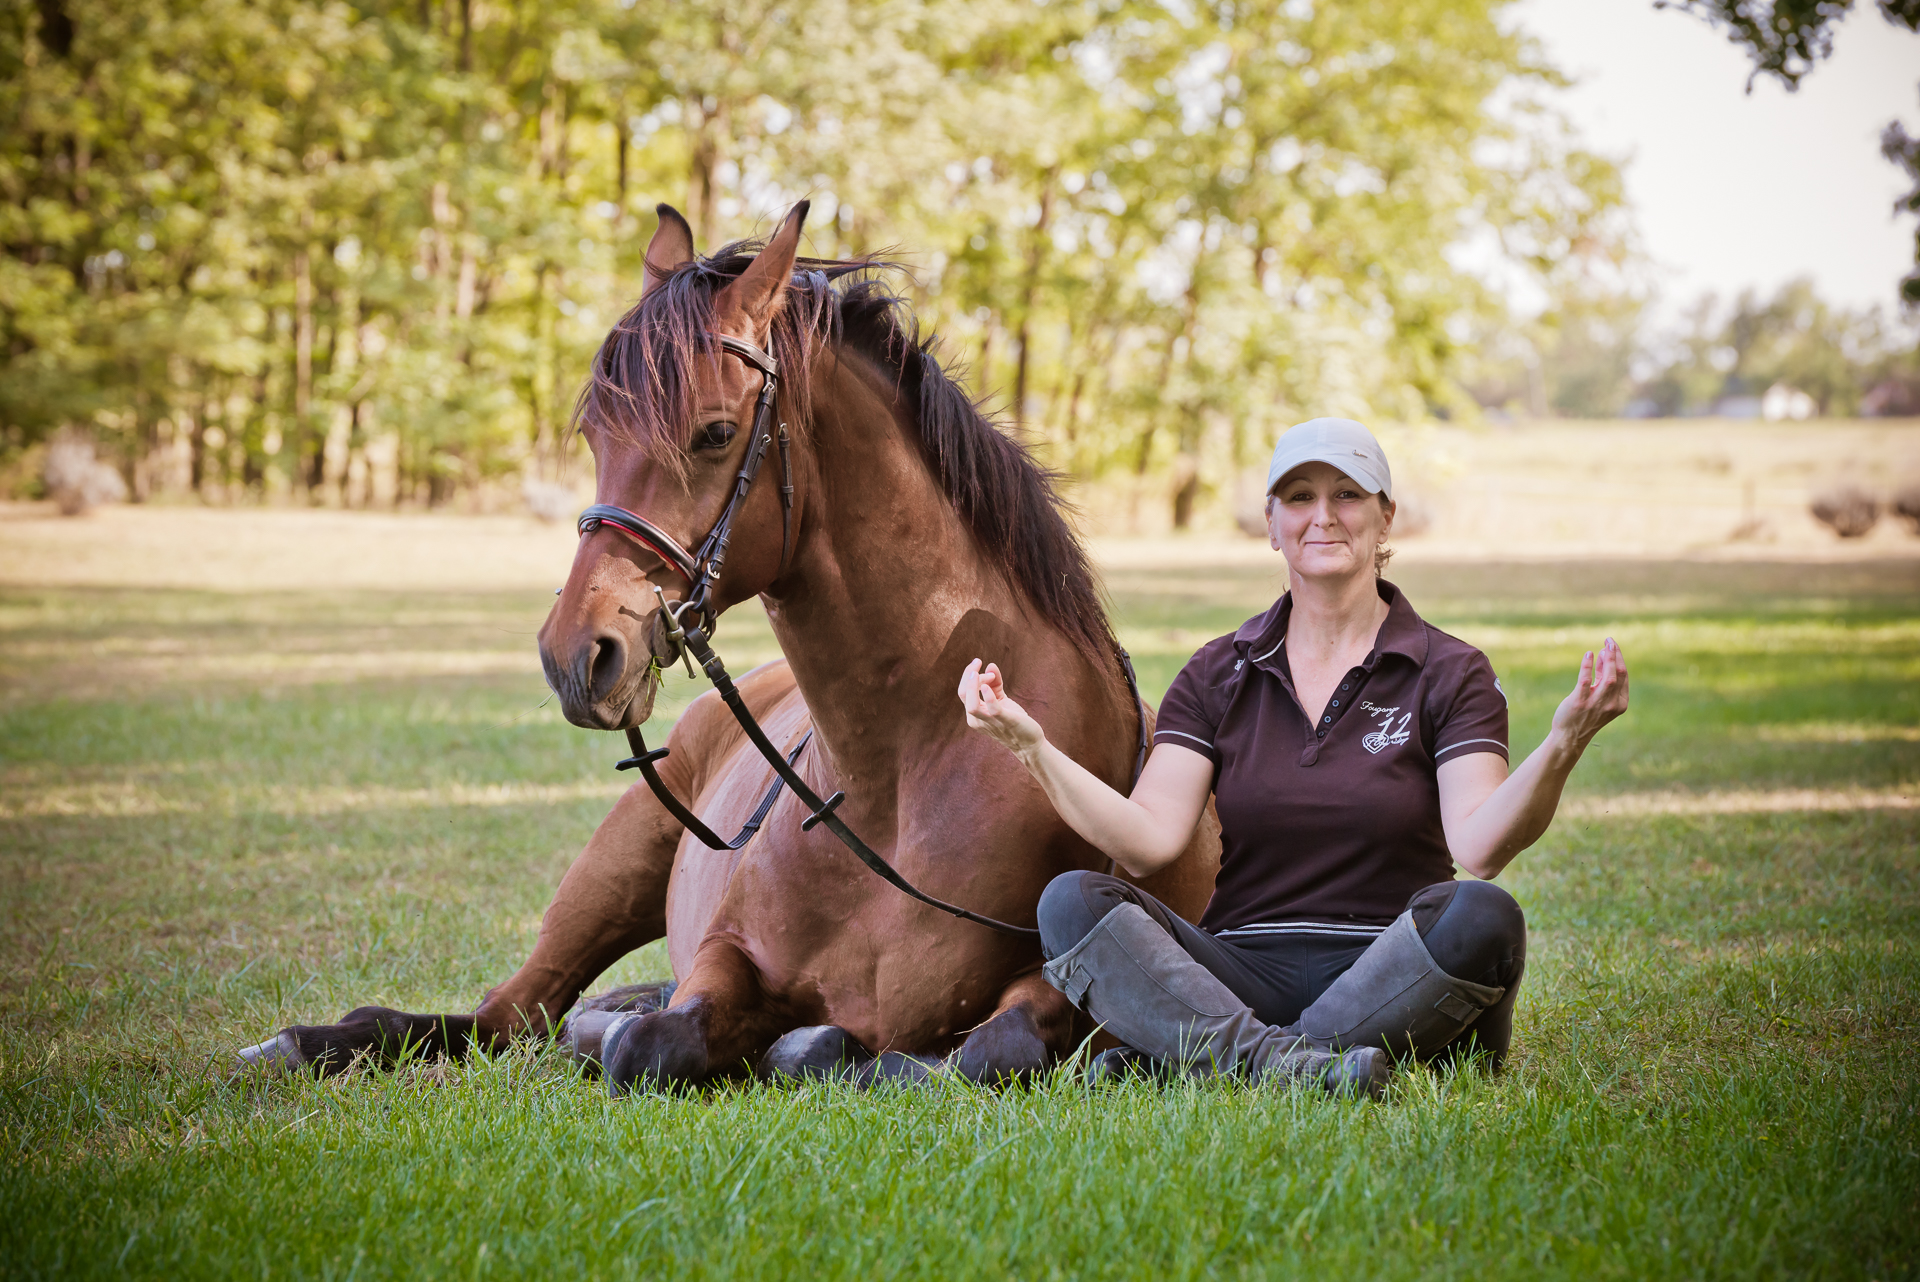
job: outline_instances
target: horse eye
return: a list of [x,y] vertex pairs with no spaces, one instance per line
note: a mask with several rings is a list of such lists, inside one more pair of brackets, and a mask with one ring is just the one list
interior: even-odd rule
[[725,421],[714,421],[703,425],[696,434],[693,444],[694,450],[715,450],[724,449],[735,437],[737,429],[733,424]]

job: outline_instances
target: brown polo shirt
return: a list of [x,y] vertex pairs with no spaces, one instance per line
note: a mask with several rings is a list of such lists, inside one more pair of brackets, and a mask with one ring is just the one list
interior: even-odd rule
[[1264,614],[1202,647],[1177,676],[1159,709],[1154,742],[1176,744],[1204,754],[1214,763],[1214,794],[1223,831],[1222,866],[1201,927],[1222,935],[1286,934],[1326,925],[1350,933],[1375,933],[1399,914],[1416,890],[1454,877],[1441,819],[1436,771],[1439,762],[1480,751],[1508,755],[1508,711],[1490,662],[1478,649],[1422,621],[1398,589],[1382,580],[1378,590],[1390,607],[1371,654],[1341,679],[1317,725],[1304,710],[1295,690],[1284,642],[1292,607],[1290,592]]

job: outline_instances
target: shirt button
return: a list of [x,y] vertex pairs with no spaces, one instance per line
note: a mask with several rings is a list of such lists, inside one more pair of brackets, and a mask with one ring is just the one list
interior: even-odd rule
[[1331,723],[1331,717],[1330,715],[1323,718],[1324,723]]
[[1343,691],[1347,690],[1350,688],[1349,684],[1343,683],[1341,687]]
[[1339,707],[1339,701],[1336,699],[1332,701],[1332,707]]
[[1322,738],[1324,738],[1327,732],[1324,728],[1317,731],[1317,735]]

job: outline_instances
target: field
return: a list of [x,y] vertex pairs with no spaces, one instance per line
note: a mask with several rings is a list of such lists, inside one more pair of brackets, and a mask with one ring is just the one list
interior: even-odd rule
[[[616,739],[567,727],[547,700],[531,647],[572,538],[522,522],[274,513],[119,512],[67,527],[15,510],[0,520],[0,1179],[0,1271],[9,1276],[757,1276],[1905,1277],[1920,1273],[1920,948],[1920,558],[1883,537],[1867,559],[1490,559],[1411,551],[1391,575],[1430,618],[1488,650],[1512,700],[1516,746],[1537,743],[1583,649],[1611,633],[1633,665],[1634,707],[1580,766],[1559,824],[1506,875],[1533,931],[1514,1058],[1501,1078],[1408,1072],[1379,1106],[1220,1085],[1088,1090],[1066,1069],[1030,1089],[736,1089],[614,1101],[547,1049],[319,1081],[228,1081],[230,1053],[287,1023],[327,1020],[360,1003],[461,1011],[520,961],[557,877],[618,791]],[[1200,541],[1100,545],[1119,623],[1155,698],[1194,647],[1270,601],[1273,563]],[[744,611],[718,637],[735,670],[772,651],[765,622]],[[658,945],[625,961],[606,983],[666,974]]]

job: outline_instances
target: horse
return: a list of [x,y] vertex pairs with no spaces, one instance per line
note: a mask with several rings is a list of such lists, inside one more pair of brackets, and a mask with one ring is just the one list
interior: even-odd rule
[[[804,200],[765,243],[740,241],[699,257],[685,218],[664,203],[645,255],[642,296],[601,345],[574,418],[596,461],[596,520],[586,518],[570,574],[537,638],[544,670],[568,721],[593,730],[634,730],[649,718],[682,621],[714,628],[728,607],[758,596],[785,657],[741,676],[736,695],[797,775],[905,881],[989,919],[1031,921],[1041,889],[1058,873],[1113,865],[1066,826],[1013,755],[966,729],[955,689],[968,661],[990,655],[1053,742],[1111,785],[1128,788],[1152,710],[1135,693],[1086,553],[1066,520],[1053,477],[948,374],[883,261],[799,258]],[[332,1025],[291,1027],[243,1056],[335,1072],[356,1056],[498,1048],[517,1035],[562,1037],[619,1092],[754,1075],[841,1073],[860,1081],[920,1079],[939,1068],[980,1083],[1029,1076],[1060,1060],[1095,1030],[1039,973],[1043,959],[1033,931],[997,931],[908,896],[853,858],[792,792],[769,796],[776,777],[732,711],[711,691],[690,702],[657,758],[659,784],[715,832],[763,814],[739,849],[710,849],[650,786],[623,794],[562,878],[527,961],[468,1015],[421,1015],[363,1006]],[[1183,857],[1144,886],[1191,920],[1204,910],[1218,865],[1218,828],[1204,823]],[[615,960],[664,934],[675,981],[575,1000]],[[754,470],[773,443],[768,419],[779,420],[780,484]],[[686,552],[719,523],[721,539],[698,564]],[[696,619],[687,617],[694,578],[702,580]]]

